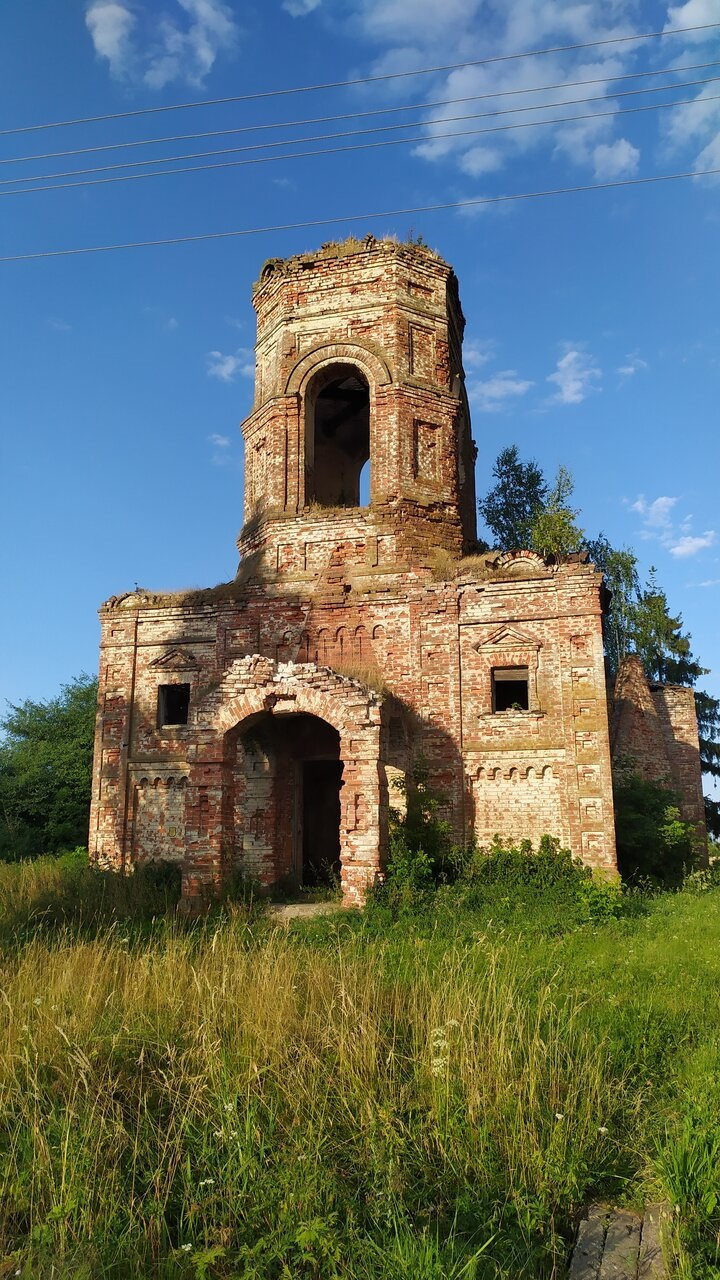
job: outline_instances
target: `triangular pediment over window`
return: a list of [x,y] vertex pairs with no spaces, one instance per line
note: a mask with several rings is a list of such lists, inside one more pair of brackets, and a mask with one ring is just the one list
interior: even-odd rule
[[541,643],[535,638],[515,628],[503,625],[488,637],[474,646],[476,650],[496,650],[501,649],[524,650],[539,650]]
[[150,667],[163,671],[193,670],[197,669],[197,661],[191,653],[174,647],[151,662]]

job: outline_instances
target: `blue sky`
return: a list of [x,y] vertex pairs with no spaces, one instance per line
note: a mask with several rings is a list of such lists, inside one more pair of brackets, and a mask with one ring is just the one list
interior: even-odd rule
[[[669,4],[615,0],[587,4],[545,0],[179,0],[27,0],[0,13],[0,122],[3,129],[370,76],[499,56],[505,61],[362,85],[0,136],[0,255],[179,236],[350,215],[350,221],[324,227],[105,254],[0,263],[3,571],[0,699],[47,698],[78,672],[97,669],[98,603],[136,583],[155,589],[211,584],[234,575],[242,502],[241,423],[251,404],[254,321],[249,292],[264,258],[300,252],[347,233],[420,234],[456,267],[467,324],[466,361],[482,494],[499,449],[514,442],[551,475],[561,462],[573,472],[584,528],[636,549],[643,573],[654,563],[673,610],[682,614],[698,655],[713,670],[705,685],[719,696],[720,526],[718,499],[720,368],[720,184],[710,178],[367,221],[367,212],[720,167],[720,81],[621,98],[619,92],[714,77],[719,67],[621,81],[608,78],[720,60],[719,29],[524,59],[507,54],[720,21],[720,0]],[[8,195],[23,177],[396,123],[412,119],[416,143],[137,180]],[[9,164],[16,157],[412,105],[412,112]],[[448,117],[581,98],[593,103],[457,122]],[[693,105],[641,112],[626,108],[679,98]],[[480,134],[471,131],[519,121],[534,127]],[[535,126],[536,119],[578,114],[591,119]],[[272,154],[257,150],[220,158],[225,161]]]

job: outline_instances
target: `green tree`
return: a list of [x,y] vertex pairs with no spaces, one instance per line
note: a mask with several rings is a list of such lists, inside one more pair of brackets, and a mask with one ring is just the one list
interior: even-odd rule
[[699,677],[707,673],[707,669],[701,666],[692,655],[690,634],[682,631],[682,616],[673,617],[670,612],[666,594],[657,584],[657,571],[653,565],[644,588],[640,590],[630,615],[630,639],[633,651],[641,657],[646,674],[650,680],[694,686]]
[[695,865],[697,856],[694,846],[695,835],[693,826],[681,819],[677,796],[669,789],[621,769],[616,774],[614,786],[618,865],[624,880],[633,881],[650,877],[669,885],[682,883],[683,875]]
[[[628,649],[640,655],[648,680],[695,687],[699,678],[709,673],[692,654],[690,635],[683,628],[682,615],[671,615],[666,593],[658,584],[654,566],[643,589],[638,589],[628,611],[626,642]],[[716,778],[720,777],[720,701],[704,691],[695,689],[695,699],[700,745],[701,767],[706,775]],[[720,835],[720,803],[707,796],[705,805],[708,829],[712,835]]]
[[44,702],[28,700],[17,706],[11,705],[8,714],[0,722],[5,736],[0,745],[0,856],[6,860],[69,849],[86,842],[90,799],[95,716],[97,700],[97,680],[84,674],[62,687],[58,697]]
[[574,483],[571,475],[565,467],[559,466],[555,481],[542,506],[537,509],[530,528],[530,547],[543,556],[552,556],[561,560],[585,546],[585,532],[575,523],[580,511],[569,506],[569,502],[574,490]]
[[629,651],[631,635],[631,623],[640,589],[636,555],[628,548],[617,549],[613,547],[603,533],[587,544],[591,558],[604,575],[609,594],[604,622],[604,636],[606,656],[611,673],[615,675],[621,660]]
[[479,512],[492,534],[494,547],[499,550],[506,551],[530,547],[532,525],[538,513],[544,506],[549,488],[536,461],[522,462],[517,446],[513,445],[501,451],[494,464],[492,474],[496,482],[479,504]]

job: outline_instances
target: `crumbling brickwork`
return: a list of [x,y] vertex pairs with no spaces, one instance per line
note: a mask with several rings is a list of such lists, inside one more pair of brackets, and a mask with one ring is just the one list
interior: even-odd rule
[[[604,673],[600,574],[580,556],[559,565],[528,552],[478,554],[475,542],[474,458],[462,364],[463,318],[452,268],[426,248],[368,239],[265,265],[254,293],[258,325],[255,401],[243,428],[246,454],[245,513],[238,578],[222,587],[177,595],[129,594],[104,604],[91,835],[91,853],[103,865],[128,869],[144,859],[174,858],[182,863],[185,896],[196,904],[214,892],[233,868],[242,867],[266,886],[286,877],[304,882],[338,870],[346,902],[359,902],[386,860],[388,809],[396,782],[412,784],[413,768],[423,759],[459,840],[557,836],[588,864],[611,872],[616,868],[607,698]],[[688,742],[692,734],[674,693],[665,693],[657,732],[665,743]],[[676,753],[677,776],[689,763]]]
[[615,683],[611,721],[613,759],[637,772],[644,779],[667,787],[677,793],[682,817],[696,827],[698,848],[707,849],[707,840],[697,719],[693,689],[687,687],[647,682],[640,657],[629,654],[621,663]]

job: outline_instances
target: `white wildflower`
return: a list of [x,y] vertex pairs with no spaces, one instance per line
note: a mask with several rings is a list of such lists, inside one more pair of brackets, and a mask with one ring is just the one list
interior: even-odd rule
[[602,1135],[606,1135],[609,1131],[607,1127],[605,1126],[599,1126],[598,1131],[598,1133]]
[[181,1246],[181,1251],[187,1253],[191,1252],[193,1247],[191,1243],[187,1243]]
[[213,1178],[209,1178],[199,1181],[199,1188],[203,1188],[207,1186],[213,1186],[215,1181]]
[[556,1112],[555,1115],[556,1120],[561,1121],[565,1118],[563,1113]]

